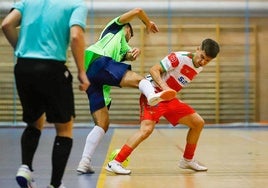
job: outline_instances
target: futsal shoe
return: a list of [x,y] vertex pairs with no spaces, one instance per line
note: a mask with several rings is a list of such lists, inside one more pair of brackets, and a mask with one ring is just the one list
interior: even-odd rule
[[150,106],[154,106],[158,104],[159,102],[163,101],[167,101],[171,100],[176,97],[176,91],[172,89],[167,89],[169,90],[164,90],[158,93],[153,94],[149,95],[148,99],[148,103]]
[[198,163],[197,161],[193,160],[191,160],[189,161],[183,158],[182,158],[179,163],[179,167],[183,169],[191,169],[197,171],[207,171],[208,169],[208,168],[199,164]]
[[91,160],[87,158],[82,158],[80,162],[79,163],[77,170],[77,174],[79,175],[86,174],[91,174],[95,173],[95,171],[91,164]]
[[31,171],[27,165],[21,165],[17,172],[16,179],[17,182],[21,188],[37,188],[36,183],[33,178],[32,176],[33,176],[32,172]]
[[123,165],[115,160],[111,160],[113,161],[110,161],[107,165],[105,169],[109,172],[112,172],[119,175],[127,175],[131,174],[131,170],[127,169],[126,169],[123,167],[121,166]]

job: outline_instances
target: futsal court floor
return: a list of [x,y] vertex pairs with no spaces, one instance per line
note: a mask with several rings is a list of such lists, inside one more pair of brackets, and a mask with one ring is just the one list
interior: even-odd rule
[[[263,188],[268,187],[268,125],[234,124],[230,125],[210,125],[205,127],[201,135],[199,144],[196,151],[195,158],[208,167],[208,172],[197,172],[178,168],[178,162],[182,155],[185,143],[185,139],[187,132],[187,128],[180,125],[175,128],[168,125],[163,125],[157,126],[152,135],[146,140],[131,154],[129,167],[132,171],[132,175],[116,175],[106,172],[104,168],[108,161],[108,156],[111,151],[122,146],[128,137],[134,133],[140,127],[131,125],[131,126],[112,125],[99,146],[92,160],[97,173],[90,175],[76,175],[76,168],[81,157],[85,141],[88,133],[92,127],[75,127],[73,147],[64,176],[63,182],[67,188],[240,188]],[[6,127],[0,129],[0,188],[16,188],[18,187],[15,181],[15,176],[17,169],[20,165],[20,137],[24,128]],[[45,128],[42,134],[38,149],[35,156],[33,164],[36,182],[39,188],[46,188],[50,181],[51,163],[51,152],[55,134],[54,128]]]

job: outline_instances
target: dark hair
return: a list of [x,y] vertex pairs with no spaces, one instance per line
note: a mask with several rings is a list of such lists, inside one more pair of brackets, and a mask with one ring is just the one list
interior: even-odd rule
[[220,50],[220,48],[217,42],[213,40],[208,38],[208,39],[203,40],[201,46],[201,50],[204,50],[207,56],[212,57],[210,58],[215,58],[219,52]]
[[130,28],[131,37],[135,36],[134,35],[133,29],[130,23],[125,24]]

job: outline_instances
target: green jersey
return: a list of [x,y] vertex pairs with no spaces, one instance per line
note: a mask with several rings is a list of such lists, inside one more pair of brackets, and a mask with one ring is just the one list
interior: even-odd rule
[[[125,55],[131,48],[128,44],[128,42],[126,41],[124,28],[125,24],[123,24],[118,21],[120,17],[116,17],[108,23],[102,32],[97,42],[90,46],[85,50],[85,65],[86,71],[89,67],[90,69],[90,64],[97,58],[101,56],[105,56],[110,57],[116,61],[121,62]],[[103,87],[103,91],[105,103],[107,105],[111,102],[110,93],[111,86],[105,85]]]

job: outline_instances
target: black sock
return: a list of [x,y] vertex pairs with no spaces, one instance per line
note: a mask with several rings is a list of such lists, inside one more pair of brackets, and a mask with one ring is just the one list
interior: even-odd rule
[[67,162],[71,151],[72,146],[72,142],[73,142],[72,138],[56,136],[54,143],[52,154],[52,168],[51,185],[53,185],[55,187],[59,187],[61,183]]
[[32,171],[33,171],[32,164],[33,158],[38,145],[41,133],[41,131],[36,128],[32,126],[27,126],[24,131],[21,137],[22,163],[23,164],[27,165],[30,169]]

